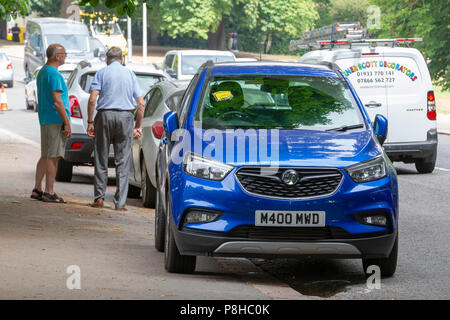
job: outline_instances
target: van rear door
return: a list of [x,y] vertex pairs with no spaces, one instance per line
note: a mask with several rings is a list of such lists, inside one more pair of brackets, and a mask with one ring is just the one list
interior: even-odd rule
[[386,88],[385,77],[383,71],[378,65],[384,61],[382,52],[378,48],[371,49],[366,47],[356,49],[346,50],[342,53],[336,52],[334,61],[348,78],[360,98],[371,121],[373,122],[376,115],[380,114],[388,118],[388,112],[386,96]]
[[394,52],[386,52],[385,53],[385,70],[386,92],[388,111],[389,135],[388,133],[387,143],[427,141],[427,131],[435,126],[435,121],[432,121],[427,118],[427,95],[426,80],[429,76],[428,73],[422,74],[416,61],[414,56],[399,56]]

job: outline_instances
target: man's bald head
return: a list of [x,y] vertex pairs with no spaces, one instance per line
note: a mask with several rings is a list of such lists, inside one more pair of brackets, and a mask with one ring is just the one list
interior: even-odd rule
[[55,59],[57,53],[64,53],[65,55],[65,50],[63,46],[59,44],[53,44],[49,45],[46,51],[46,55],[48,59]]

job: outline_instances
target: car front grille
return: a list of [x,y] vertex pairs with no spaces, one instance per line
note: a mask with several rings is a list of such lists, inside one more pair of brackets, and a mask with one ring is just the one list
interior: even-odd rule
[[318,227],[265,227],[250,225],[240,225],[227,232],[218,232],[198,230],[188,228],[184,228],[185,231],[190,231],[200,234],[215,235],[213,236],[241,239],[263,241],[285,241],[289,242],[308,241],[335,240],[343,240],[369,238],[384,235],[389,233],[389,231],[383,231],[360,234],[351,234],[342,228],[334,226]]
[[[275,174],[266,174],[265,170],[270,170],[266,168],[262,170],[261,167],[243,167],[236,172],[236,176],[243,189],[249,193],[262,196],[269,197],[289,199],[310,198],[319,197],[329,195],[335,192],[341,183],[343,176],[341,172],[337,169],[327,168],[322,169],[316,168],[279,168]],[[298,181],[290,186],[283,181],[283,177],[287,171],[293,172],[297,173]]]

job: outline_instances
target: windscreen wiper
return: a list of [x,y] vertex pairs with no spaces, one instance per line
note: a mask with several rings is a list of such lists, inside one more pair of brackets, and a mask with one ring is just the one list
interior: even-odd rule
[[365,126],[362,124],[357,124],[355,125],[345,125],[340,127],[328,129],[325,131],[345,131],[353,129],[362,128]]

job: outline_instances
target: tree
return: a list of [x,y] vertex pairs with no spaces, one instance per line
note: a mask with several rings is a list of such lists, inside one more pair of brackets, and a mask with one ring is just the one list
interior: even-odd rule
[[0,4],[0,20],[8,20],[10,15],[14,16],[15,17],[19,14],[26,15],[29,11],[29,1],[27,0],[2,0]]
[[368,0],[334,0],[330,2],[329,8],[329,12],[330,16],[334,21],[333,22],[343,21],[346,22],[352,22],[359,21],[362,25],[366,25],[367,17],[367,8],[369,5]]
[[377,30],[369,30],[379,37],[423,37],[423,42],[414,46],[423,52],[425,58],[430,60],[428,67],[433,79],[446,90],[450,90],[450,77],[448,72],[450,64],[450,32],[448,22],[448,18],[450,15],[450,7],[447,1],[435,0],[399,0],[395,1],[385,0],[371,0],[373,4],[379,6],[383,14],[381,18],[381,29]]
[[274,34],[281,34],[285,37],[295,38],[300,36],[302,32],[311,28],[315,20],[319,18],[316,10],[314,9],[312,0],[262,0],[258,2],[258,28],[264,36],[265,47],[265,52],[268,52],[270,48],[270,43]]

